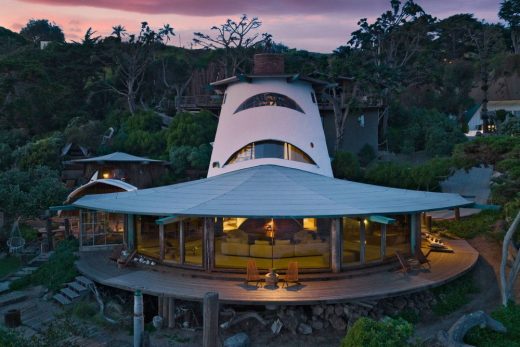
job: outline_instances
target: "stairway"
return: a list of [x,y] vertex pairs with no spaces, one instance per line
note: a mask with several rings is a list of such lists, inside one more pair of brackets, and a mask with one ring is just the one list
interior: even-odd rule
[[53,296],[53,299],[62,305],[68,305],[78,300],[87,294],[88,294],[90,285],[93,283],[91,280],[83,276],[77,276],[73,282],[67,283],[65,287],[61,289],[58,293]]

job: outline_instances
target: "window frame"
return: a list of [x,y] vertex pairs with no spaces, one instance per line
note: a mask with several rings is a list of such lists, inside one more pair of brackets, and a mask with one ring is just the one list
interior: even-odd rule
[[[301,106],[293,99],[283,94],[272,92],[265,92],[263,93],[259,93],[249,97],[239,105],[236,109],[233,114],[237,114],[238,113],[252,108],[268,106],[274,106],[288,108],[303,114],[305,113]],[[277,98],[274,100],[275,104],[266,104],[270,101],[265,100],[267,96]],[[278,103],[283,100],[284,104]],[[265,99],[259,99],[263,97]]]

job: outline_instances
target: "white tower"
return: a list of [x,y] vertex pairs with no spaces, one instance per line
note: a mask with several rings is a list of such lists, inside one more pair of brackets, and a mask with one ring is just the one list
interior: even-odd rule
[[241,75],[212,83],[212,87],[225,89],[222,107],[208,173],[209,177],[232,171],[259,165],[271,164],[294,168],[332,177],[332,171],[316,97],[313,87],[325,84],[325,82],[297,75],[283,74],[284,66],[283,56],[272,54],[259,54],[254,57],[254,70],[252,75]]

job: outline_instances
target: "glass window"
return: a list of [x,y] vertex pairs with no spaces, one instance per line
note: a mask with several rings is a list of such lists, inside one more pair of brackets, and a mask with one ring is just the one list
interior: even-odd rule
[[177,264],[181,263],[180,254],[180,222],[176,222],[164,225],[165,243],[165,248],[164,261],[170,263],[175,263]]
[[294,261],[298,262],[299,268],[312,269],[330,268],[330,220],[310,218],[300,219],[272,219],[222,218],[220,222],[218,218],[216,223],[222,227],[215,227],[215,263],[217,268],[234,268],[245,269],[249,260],[254,260],[258,268],[267,270],[273,267],[277,269],[287,269],[288,263]]
[[254,144],[254,159],[263,158],[275,158],[284,159],[284,143],[276,141],[262,141]]
[[83,227],[83,234],[81,235],[82,241],[82,246],[106,245],[113,244],[122,244],[124,235],[124,215],[120,214],[109,213],[98,211],[81,211]]
[[367,262],[378,261],[382,260],[381,239],[382,241],[382,225],[379,223],[371,222],[365,219],[365,261]]
[[236,109],[235,114],[241,111],[252,108],[266,106],[275,106],[289,108],[297,111],[303,113],[305,113],[299,105],[292,99],[284,95],[277,93],[262,93],[253,96],[244,101],[240,106]]
[[184,225],[185,243],[184,242],[185,252],[185,264],[201,266],[203,265],[203,246],[204,224],[204,218],[191,218],[183,221]]
[[399,251],[405,254],[409,254],[411,251],[411,234],[410,215],[391,215],[390,218],[396,219],[396,223],[387,225],[386,244],[386,256],[394,256],[396,251]]
[[315,165],[315,162],[304,152],[300,149],[290,144],[278,141],[270,140],[262,141],[249,144],[245,146],[233,154],[228,160],[225,165],[253,159],[268,158],[275,158],[296,161]]
[[316,97],[314,93],[315,92],[311,92],[311,98],[313,103],[316,104]]
[[158,217],[148,216],[139,216],[135,218],[135,227],[137,239],[137,249],[138,253],[152,258],[159,259],[160,257],[159,229],[159,227],[155,222]]
[[356,219],[344,217],[343,220],[343,242],[342,257],[342,261],[344,265],[359,264],[361,260],[360,253],[361,253],[360,232],[360,222]]

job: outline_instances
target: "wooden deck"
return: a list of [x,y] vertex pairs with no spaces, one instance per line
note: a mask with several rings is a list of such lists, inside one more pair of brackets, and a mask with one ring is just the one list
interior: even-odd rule
[[200,272],[161,267],[124,269],[118,269],[115,263],[108,260],[108,252],[82,252],[76,266],[81,273],[101,284],[126,290],[140,289],[146,294],[161,296],[162,295],[190,301],[201,301],[206,292],[215,291],[219,293],[219,298],[222,303],[244,304],[251,305],[257,304],[262,305],[268,304],[301,305],[344,302],[356,300],[372,300],[414,292],[441,285],[458,277],[471,269],[477,262],[478,252],[463,240],[449,241],[449,246],[454,249],[454,253],[444,253],[432,252],[429,256],[432,266],[431,270],[415,271],[407,275],[400,272],[389,271],[387,267],[378,272],[374,271],[365,276],[326,278],[322,280],[313,279],[308,281],[302,281],[302,285],[281,289],[257,288],[253,285],[247,287],[241,279],[245,276],[222,274],[225,279],[215,279],[216,274],[210,277],[196,276]]

